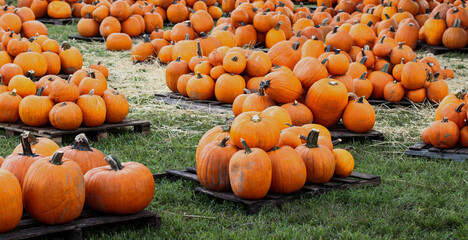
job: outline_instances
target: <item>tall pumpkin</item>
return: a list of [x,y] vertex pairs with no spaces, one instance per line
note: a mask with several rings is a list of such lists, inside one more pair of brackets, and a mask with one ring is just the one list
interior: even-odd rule
[[188,61],[183,60],[182,61],[180,56],[178,56],[176,60],[168,64],[166,68],[165,75],[166,83],[169,89],[174,92],[178,92],[177,89],[177,82],[178,80],[181,75],[190,73],[190,71]]
[[129,104],[126,98],[123,94],[116,90],[112,89],[107,89],[104,93],[102,97],[105,103],[106,107],[106,122],[111,123],[117,123],[121,122],[125,119],[128,114],[129,110]]
[[97,167],[87,172],[84,177],[86,189],[86,204],[91,208],[105,213],[118,214],[133,214],[141,211],[149,205],[153,198],[155,190],[155,185],[152,173],[149,169],[140,163],[132,162],[121,163],[115,156],[109,154],[105,159],[110,166]]
[[89,142],[85,135],[86,134],[81,133],[75,137],[74,145],[70,146],[62,147],[59,151],[64,151],[64,157],[74,161],[79,165],[84,175],[91,169],[107,165],[107,163],[104,159],[105,156],[102,152],[95,148],[90,147]]
[[338,81],[332,79],[326,78],[316,82],[308,91],[305,103],[311,110],[315,119],[313,121],[326,127],[330,127],[336,124],[339,120],[348,102],[348,92],[344,84]]
[[44,158],[37,161],[32,165],[26,174],[23,185],[24,206],[32,218],[40,222],[52,225],[67,223],[72,221],[80,216],[85,202],[85,186],[83,174],[78,164],[71,160],[63,158],[63,152],[57,151],[53,156]]
[[81,53],[76,47],[72,47],[71,45],[66,42],[64,42],[59,53],[60,61],[61,61],[62,69],[64,73],[71,74],[82,68],[83,64],[83,57]]
[[364,96],[361,96],[350,101],[346,107],[343,113],[343,122],[346,128],[354,132],[361,133],[365,133],[371,131],[375,123],[375,112],[373,108],[364,98]]
[[94,90],[91,90],[88,94],[80,96],[76,102],[82,111],[83,115],[83,124],[88,127],[93,127],[102,125],[105,121],[106,117],[106,106],[104,100],[99,96],[94,94]]
[[241,138],[241,143],[243,146],[244,150],[240,150],[232,156],[229,165],[229,174],[231,187],[235,195],[244,199],[259,199],[264,197],[268,192],[270,188],[272,176],[272,168],[271,161],[267,153],[263,150],[259,148],[250,148],[246,142]]
[[411,90],[415,90],[424,87],[426,80],[427,74],[423,65],[423,64],[416,62],[410,62],[406,63],[402,70],[401,75],[401,83],[406,89]]
[[286,194],[298,191],[303,187],[306,181],[307,177],[307,172],[305,164],[301,157],[292,147],[288,146],[284,146],[280,147],[275,147],[267,154],[270,158],[272,167],[272,177],[271,181],[270,192]]
[[19,223],[22,217],[23,213],[23,203],[22,196],[21,187],[17,179],[13,174],[6,170],[0,168],[0,186],[2,186],[2,196],[0,199],[0,222],[2,223],[0,226],[0,233],[7,232],[13,230]]

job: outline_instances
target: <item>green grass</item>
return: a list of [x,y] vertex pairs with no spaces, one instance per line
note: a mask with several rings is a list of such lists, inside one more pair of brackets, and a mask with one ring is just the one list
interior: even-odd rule
[[[332,192],[308,199],[304,199],[284,204],[281,208],[267,207],[254,216],[246,215],[241,205],[220,201],[206,196],[196,195],[192,190],[197,184],[183,180],[157,180],[154,200],[148,208],[162,216],[162,227],[158,230],[125,228],[120,231],[99,230],[85,235],[87,239],[254,239],[266,238],[287,239],[465,239],[468,234],[468,209],[467,164],[447,160],[438,160],[423,158],[414,158],[402,155],[405,148],[418,141],[421,129],[429,125],[434,109],[429,108],[413,109],[402,108],[390,109],[376,107],[377,117],[376,129],[383,132],[387,140],[382,142],[353,142],[345,144],[355,146],[356,171],[382,176],[382,185],[375,187]],[[227,115],[190,111],[153,102],[150,92],[142,91],[140,95],[130,95],[132,85],[148,79],[140,79],[138,73],[153,72],[156,65],[131,65],[128,53],[117,54],[107,52],[100,44],[72,43],[82,50],[87,62],[94,62],[93,56],[99,59],[120,57],[126,61],[124,65],[113,64],[111,69],[136,67],[138,71],[129,73],[131,77],[111,73],[110,85],[115,84],[126,94],[132,106],[130,117],[151,120],[153,131],[147,136],[125,132],[91,144],[106,154],[115,154],[123,161],[135,161],[143,163],[154,173],[170,169],[182,169],[195,165],[194,154],[198,140],[206,130],[222,122]],[[50,35],[60,40],[65,40],[68,34],[75,32],[74,26],[49,26]],[[19,141],[18,137],[6,139],[0,136],[0,152],[2,156],[8,155]],[[128,77],[132,84],[119,82]],[[189,217],[185,215],[195,215],[200,217]]]

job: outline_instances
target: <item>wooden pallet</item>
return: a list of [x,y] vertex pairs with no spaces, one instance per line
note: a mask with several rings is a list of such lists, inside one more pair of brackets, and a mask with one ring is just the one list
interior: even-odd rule
[[431,106],[435,106],[437,105],[431,102],[426,99],[423,103],[416,103],[412,102],[405,98],[405,99],[402,100],[398,102],[390,102],[382,99],[376,100],[378,99],[369,99],[368,102],[372,105],[379,105],[384,106],[390,108],[394,108],[398,106],[407,107],[416,107]]
[[423,142],[421,142],[416,144],[409,147],[404,153],[411,156],[422,156],[431,158],[442,159],[449,159],[454,160],[458,162],[462,162],[466,159],[468,159],[468,148],[457,145],[456,147],[449,149],[439,149]]
[[442,46],[431,46],[424,43],[419,43],[417,49],[429,52],[435,55],[436,55],[453,52],[468,53],[468,47],[465,47],[461,49],[452,49]]
[[134,132],[142,133],[144,136],[148,134],[150,130],[150,122],[148,121],[134,120],[130,119],[126,119],[120,123],[106,123],[100,126],[96,127],[81,127],[77,129],[73,130],[62,130],[56,129],[50,126],[42,127],[35,127],[27,126],[22,123],[0,123],[0,129],[5,130],[5,135],[10,138],[16,134],[20,134],[25,131],[30,131],[34,136],[41,137],[46,137],[54,140],[57,144],[61,145],[63,141],[63,137],[72,135],[76,135],[80,133],[85,133],[91,138],[97,138],[97,140],[104,138],[107,138],[109,132],[123,127],[133,127]]
[[77,219],[69,223],[53,226],[40,223],[31,218],[28,214],[25,214],[17,227],[12,231],[4,233],[0,233],[0,239],[5,240],[34,239],[41,237],[42,238],[49,238],[56,237],[77,240],[83,239],[83,231],[87,231],[101,227],[112,227],[119,230],[122,230],[122,224],[128,224],[129,226],[140,227],[148,226],[155,229],[160,227],[162,218],[153,212],[144,210],[138,213],[129,215],[112,215],[100,213],[89,209],[84,209],[80,217]]
[[[254,214],[260,211],[263,206],[280,206],[287,202],[302,198],[308,198],[331,191],[348,189],[351,188],[360,188],[368,186],[373,186],[380,185],[381,181],[380,176],[373,175],[355,172],[353,172],[349,178],[341,178],[333,177],[328,183],[322,184],[306,184],[300,191],[290,194],[276,194],[268,193],[263,199],[257,200],[245,200],[237,197],[231,192],[217,192],[208,190],[203,187],[197,187],[193,190],[197,193],[204,194],[219,199],[242,204],[245,208],[248,214]],[[199,182],[196,173],[196,168],[191,167],[184,171],[172,170],[167,171],[166,177],[176,177],[198,182]],[[160,176],[154,178],[160,178]]]
[[366,133],[358,133],[352,132],[345,128],[344,123],[343,125],[341,122],[336,125],[330,128],[329,129],[332,139],[336,140],[337,139],[341,139],[343,143],[344,142],[355,141],[364,141],[373,140],[382,141],[384,140],[384,136],[381,132],[374,130],[372,130]]
[[[106,40],[107,39],[101,36],[90,37],[86,37],[79,35],[69,35],[68,38],[74,40],[78,40],[92,42],[105,42]],[[141,34],[140,36],[134,37],[131,39],[143,39],[143,37]]]
[[189,109],[205,111],[210,112],[232,112],[232,104],[227,104],[221,103],[215,100],[193,100],[178,93],[167,92],[169,93],[156,93],[155,96],[156,100],[158,100],[170,105],[174,105],[182,107]]
[[44,18],[38,18],[36,20],[45,24],[62,25],[66,25],[78,23],[78,21],[82,18],[68,18],[62,19]]

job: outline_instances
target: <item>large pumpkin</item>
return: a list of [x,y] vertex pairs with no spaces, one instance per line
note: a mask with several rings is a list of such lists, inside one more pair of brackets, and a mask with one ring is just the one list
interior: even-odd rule
[[276,44],[271,48],[269,49],[267,53],[271,60],[272,64],[280,65],[281,66],[285,66],[293,70],[295,66],[301,58],[300,42],[283,41]]
[[57,151],[53,156],[44,158],[37,161],[31,166],[26,175],[24,180],[23,187],[24,206],[32,218],[40,222],[52,225],[67,223],[72,221],[80,216],[85,202],[85,186],[83,174],[78,164],[71,160],[63,158],[63,152]]
[[458,143],[460,136],[460,132],[458,126],[453,122],[448,120],[448,117],[443,119],[435,122],[430,126],[429,135],[430,141],[432,145],[438,148],[452,148]]
[[281,106],[284,109],[288,112],[291,118],[292,124],[292,125],[297,126],[301,126],[305,124],[308,124],[313,122],[313,115],[311,111],[308,107],[303,104],[296,101],[293,101],[295,102],[285,104]]
[[95,148],[90,147],[89,142],[85,135],[86,134],[81,133],[75,137],[75,143],[71,146],[62,147],[59,151],[63,151],[65,157],[76,162],[80,167],[84,175],[91,169],[107,165],[107,163],[104,159],[105,156],[102,152]]
[[230,134],[232,142],[239,148],[243,147],[241,140],[242,138],[250,146],[263,149],[263,150],[268,151],[274,147],[278,142],[280,135],[280,130],[279,125],[277,121],[274,117],[261,115],[259,112],[249,111],[251,112],[245,112],[236,117],[232,124]]
[[305,103],[311,110],[313,114],[315,122],[322,125],[326,127],[330,127],[336,124],[339,120],[348,102],[348,92],[344,84],[338,81],[335,81],[332,79],[325,78],[316,82],[308,91]]
[[250,148],[242,138],[241,143],[243,146],[244,150],[240,150],[232,156],[229,165],[229,174],[231,187],[235,195],[244,199],[259,199],[264,197],[268,192],[270,188],[272,176],[272,168],[271,161],[267,153],[263,150],[259,148]]
[[271,181],[270,192],[277,193],[281,193],[286,194],[298,191],[303,187],[306,181],[307,177],[307,171],[304,162],[301,157],[294,149],[289,146],[285,146],[281,147],[274,147],[268,154],[270,158],[272,167],[272,177]]
[[239,149],[227,140],[229,140],[229,135],[222,140],[220,141],[214,141],[206,145],[200,153],[199,159],[197,163],[197,176],[200,182],[206,189],[214,191],[226,191],[230,189],[229,170],[229,163],[231,158]]
[[264,81],[262,81],[260,85],[265,89],[266,94],[270,96],[271,99],[278,103],[282,104],[295,101],[301,96],[302,90],[302,86],[300,81],[293,74],[281,71],[276,72],[272,72],[265,76]]
[[0,199],[0,222],[2,223],[0,226],[0,233],[7,232],[13,230],[19,223],[22,217],[23,213],[23,207],[21,187],[17,179],[13,174],[6,170],[0,168],[0,184],[2,187],[2,196]]
[[86,204],[91,208],[105,213],[118,214],[130,214],[140,212],[149,205],[153,198],[155,190],[155,185],[153,176],[149,169],[140,163],[132,162],[121,163],[115,156],[109,154],[105,159],[111,167],[107,166],[99,167],[92,169],[85,174],[86,198]]
[[365,133],[371,131],[375,123],[375,112],[373,108],[364,98],[364,96],[362,96],[358,98],[357,97],[348,103],[343,113],[343,122],[346,128],[354,132],[361,133]]
[[426,72],[424,67],[423,64],[416,62],[409,62],[407,63],[406,63],[402,70],[401,75],[401,83],[406,89],[411,90],[415,90],[424,87],[424,86],[426,82]]

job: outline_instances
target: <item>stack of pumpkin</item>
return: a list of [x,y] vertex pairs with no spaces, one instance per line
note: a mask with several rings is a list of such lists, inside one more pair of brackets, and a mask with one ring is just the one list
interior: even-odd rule
[[441,149],[452,148],[458,144],[464,147],[468,147],[468,127],[466,123],[467,119],[467,104],[466,91],[462,90],[455,93],[447,95],[439,105],[436,111],[434,121],[431,126],[425,129],[422,133],[422,139],[425,143]]
[[286,110],[280,107],[271,107],[262,112],[251,111],[242,113],[234,119],[231,126],[217,126],[205,133],[200,140],[196,152],[197,175],[200,182],[206,189],[214,191],[233,191],[236,196],[245,199],[261,199],[269,192],[287,194],[300,190],[306,182],[311,183],[324,183],[329,181],[333,175],[341,177],[348,177],[354,169],[354,158],[346,149],[334,149],[330,134],[326,128],[317,124],[308,124],[301,127],[288,127],[285,123],[292,121]]
[[33,15],[37,18],[43,18],[47,17],[57,19],[61,19],[73,17],[72,10],[74,3],[78,2],[78,0],[57,1],[37,0],[18,0],[18,9],[24,8],[28,8],[32,11]]
[[108,73],[104,65],[93,65],[94,69],[81,69],[77,71],[66,80],[54,75],[47,75],[34,82],[34,71],[29,71],[24,77],[21,73],[12,77],[6,85],[1,88],[0,101],[0,122],[18,122],[19,120],[26,125],[38,127],[47,125],[49,122],[54,128],[65,130],[70,130],[75,129],[83,125],[87,127],[93,127],[101,125],[105,122],[112,123],[117,123],[123,121],[128,114],[129,106],[125,96],[116,90],[108,89],[106,77]]
[[23,214],[23,207],[34,220],[50,225],[64,224],[72,221],[80,216],[85,203],[91,209],[105,213],[114,214],[130,214],[139,212],[148,206],[154,197],[155,186],[152,174],[144,165],[134,162],[121,163],[114,155],[105,156],[101,151],[90,147],[87,138],[82,134],[76,136],[74,145],[61,148],[49,139],[38,139],[32,146],[30,142],[31,137],[28,133],[24,133],[21,138],[20,151],[15,150],[11,155],[0,161],[0,184],[5,190],[2,194],[2,203],[0,207],[0,233],[12,230],[18,225]]

